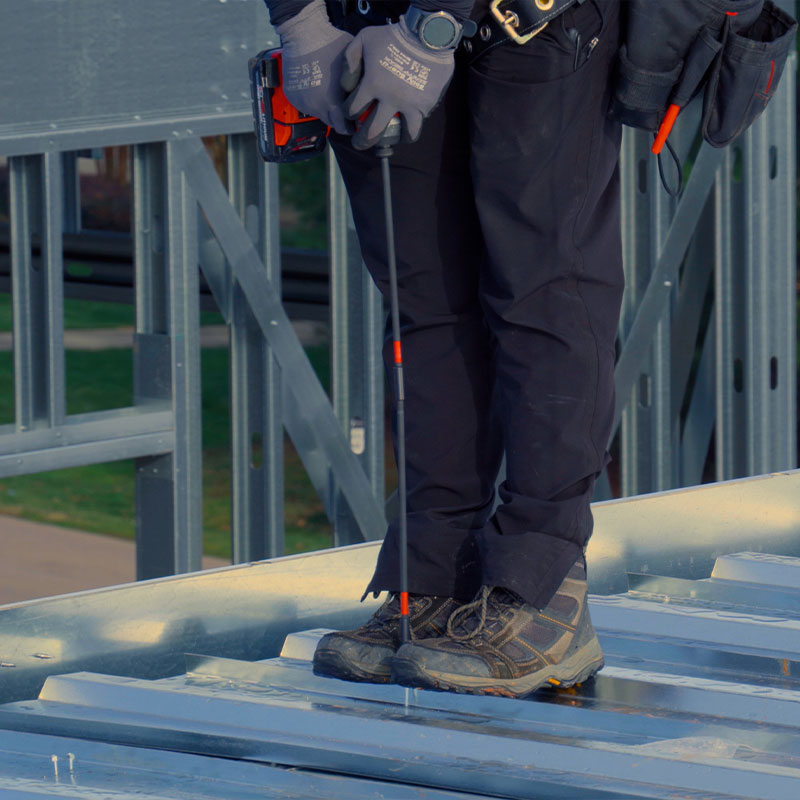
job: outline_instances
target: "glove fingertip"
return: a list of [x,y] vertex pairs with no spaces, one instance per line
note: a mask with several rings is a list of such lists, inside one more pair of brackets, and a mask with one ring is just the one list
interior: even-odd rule
[[354,149],[361,151],[368,150],[371,145],[362,140],[362,138],[359,132],[356,132],[351,139],[351,143]]
[[367,96],[367,92],[357,91],[349,96],[343,105],[343,110],[345,115],[348,119],[355,120],[360,118],[373,102],[373,98]]
[[403,115],[402,138],[403,143],[412,143],[417,141],[420,137],[424,118],[422,114]]
[[353,69],[345,60],[343,65],[340,77],[340,87],[347,95],[355,90],[361,79],[363,72],[363,63],[359,60]]
[[361,69],[362,56],[363,52],[361,37],[357,36],[344,48],[343,56],[345,64],[344,69],[350,72],[355,72]]
[[331,113],[328,123],[336,132],[342,135],[348,135],[354,132],[355,128],[354,124],[345,118],[344,114],[339,108]]

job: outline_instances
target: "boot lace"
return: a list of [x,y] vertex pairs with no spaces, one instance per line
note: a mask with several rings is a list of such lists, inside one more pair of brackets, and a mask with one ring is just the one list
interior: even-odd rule
[[[489,627],[499,621],[506,625],[501,613],[512,607],[518,607],[524,604],[522,599],[501,587],[483,586],[477,596],[475,600],[458,608],[450,615],[447,625],[447,635],[457,641],[466,641],[476,638],[481,634],[490,635]],[[470,625],[474,618],[474,612],[477,612],[478,619],[476,625]]]

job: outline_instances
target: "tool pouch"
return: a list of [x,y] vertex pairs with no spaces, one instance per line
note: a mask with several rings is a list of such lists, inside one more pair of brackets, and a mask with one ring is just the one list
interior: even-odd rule
[[650,0],[630,0],[625,4],[627,16],[623,42],[619,55],[618,71],[611,111],[612,116],[627,125],[651,131],[657,130],[670,103],[682,99],[688,100],[699,91],[715,56],[719,53],[725,30],[733,32],[745,29],[759,18],[764,0],[665,0],[661,3]]
[[797,23],[770,0],[766,0],[758,19],[746,29],[726,32],[724,44],[706,85],[702,127],[704,139],[714,147],[724,147],[741,134],[763,111],[776,90],[797,30]]

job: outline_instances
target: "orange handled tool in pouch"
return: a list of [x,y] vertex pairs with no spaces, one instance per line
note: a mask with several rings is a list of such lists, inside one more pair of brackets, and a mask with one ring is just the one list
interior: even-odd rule
[[319,119],[306,115],[291,104],[283,91],[281,50],[277,48],[262,51],[248,61],[255,132],[260,158],[269,163],[287,163],[306,160],[324,151],[330,129]]
[[674,125],[681,110],[680,106],[671,103],[667,111],[651,148],[651,152],[657,155],[660,154]]

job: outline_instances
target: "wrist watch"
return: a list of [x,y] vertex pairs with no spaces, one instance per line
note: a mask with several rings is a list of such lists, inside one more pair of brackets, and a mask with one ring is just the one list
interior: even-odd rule
[[471,36],[475,33],[476,25],[471,19],[461,24],[453,15],[446,11],[426,12],[411,4],[405,14],[405,22],[408,27],[419,39],[421,43],[431,50],[443,50],[455,48],[463,36]]

